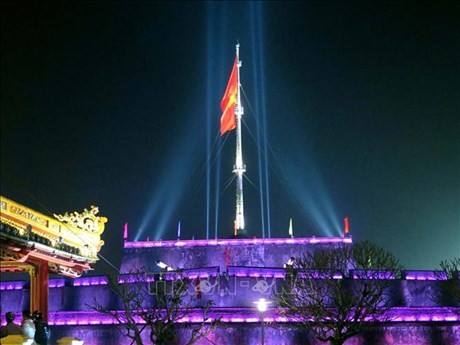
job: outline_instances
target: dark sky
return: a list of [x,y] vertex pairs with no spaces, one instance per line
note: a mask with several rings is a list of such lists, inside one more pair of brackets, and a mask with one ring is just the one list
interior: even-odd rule
[[[244,91],[243,149],[248,178],[244,183],[246,223],[249,235],[259,237],[270,228],[272,237],[287,237],[289,218],[293,218],[295,236],[336,236],[341,232],[343,218],[348,216],[354,240],[371,240],[394,252],[408,269],[435,269],[441,260],[460,255],[460,4],[454,1],[380,2],[156,2],[129,1],[43,2],[1,2],[1,194],[45,214],[79,211],[93,204],[100,206],[100,214],[109,217],[101,254],[117,266],[121,256],[123,224],[129,222],[130,239],[174,239],[179,221],[183,238],[217,236],[225,239],[232,233],[235,197],[231,181],[234,159],[235,131],[222,139],[219,135],[220,104],[234,58],[236,41],[240,41],[241,81]],[[269,215],[264,199],[269,194]]]

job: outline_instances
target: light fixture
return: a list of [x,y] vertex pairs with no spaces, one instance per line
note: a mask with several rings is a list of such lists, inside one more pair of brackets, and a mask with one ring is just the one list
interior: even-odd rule
[[264,345],[265,336],[264,331],[264,315],[267,310],[268,304],[272,303],[264,298],[260,298],[258,301],[252,302],[257,305],[258,310],[261,314],[261,344]]
[[268,301],[264,298],[260,298],[258,301],[252,303],[256,304],[259,311],[259,312],[264,313],[266,312],[268,304],[272,303]]
[[157,266],[167,271],[173,271],[174,269],[170,266],[163,262],[158,260],[159,261],[156,261]]

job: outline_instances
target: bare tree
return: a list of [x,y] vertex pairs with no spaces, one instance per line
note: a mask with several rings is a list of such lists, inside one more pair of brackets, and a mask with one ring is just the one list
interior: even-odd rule
[[[148,274],[140,270],[136,270],[125,276],[107,275],[110,290],[117,296],[122,310],[113,310],[100,304],[95,296],[94,303],[90,308],[113,318],[119,326],[125,336],[131,339],[133,344],[142,345],[147,337],[151,344],[159,345],[166,344],[175,344],[179,328],[191,330],[190,337],[187,341],[187,345],[193,344],[213,331],[220,321],[219,319],[213,319],[208,315],[213,303],[209,300],[203,307],[197,308],[195,295],[189,292],[190,280],[179,275],[176,280],[152,280],[153,275]],[[191,322],[183,322],[192,315],[196,315],[197,311],[202,316]]]
[[399,278],[401,273],[401,267],[396,259],[392,254],[369,242],[362,242],[352,245],[344,245],[333,248],[319,248],[315,251],[306,253],[303,257],[297,258],[292,279],[287,279],[281,292],[276,297],[281,312],[302,327],[311,331],[317,339],[336,345],[341,345],[349,338],[373,326],[377,322],[389,320],[387,314],[390,307],[390,299],[387,290],[395,278]]
[[460,258],[456,257],[450,260],[445,260],[441,261],[440,266],[442,271],[439,277],[443,279],[438,281],[438,286],[439,288],[435,297],[437,303],[442,306],[456,307],[460,306]]

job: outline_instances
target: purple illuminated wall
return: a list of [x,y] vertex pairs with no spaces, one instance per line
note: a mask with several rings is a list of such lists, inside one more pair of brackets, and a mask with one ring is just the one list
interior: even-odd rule
[[[253,308],[253,301],[262,297],[269,298],[279,289],[283,278],[276,275],[278,271],[270,269],[265,273],[262,268],[258,277],[252,269],[242,268],[233,268],[232,275],[222,274],[205,278],[201,277],[199,281],[201,299],[197,302],[203,304],[209,300],[213,300],[217,307],[227,308],[232,307],[242,307]],[[68,285],[50,288],[49,301],[50,312],[65,311],[80,311],[89,310],[88,305],[93,304],[95,295],[101,305],[115,309],[120,306],[115,297],[111,293],[103,277],[91,277],[84,281],[86,285],[82,285],[77,281],[68,280]],[[436,307],[436,300],[434,294],[438,288],[438,282],[430,280],[395,280],[390,288],[393,304],[398,307]],[[10,310],[19,313],[29,305],[29,290],[28,285],[21,282],[3,282],[0,284],[1,290],[1,307],[4,312]],[[193,281],[188,291],[192,295],[196,294],[197,279]],[[27,287],[19,289],[14,289],[11,287],[19,287],[24,285]]]
[[[407,323],[403,325],[397,324],[387,325],[367,331],[348,340],[344,345],[460,345],[460,327],[459,323],[446,325],[427,323]],[[128,345],[132,343],[111,325],[87,326],[74,325],[69,327],[61,326],[52,328],[53,339],[58,339],[64,336],[73,336],[85,340],[85,345]],[[221,327],[217,329],[205,339],[200,340],[196,345],[208,345],[212,344],[225,345],[261,345],[261,325],[257,323],[235,325],[231,327]],[[291,327],[285,323],[275,327],[265,326],[265,345],[323,345],[328,343],[320,342],[304,331]],[[182,327],[178,332],[179,340],[168,345],[179,345],[184,344],[190,333],[189,329]],[[145,344],[150,343],[146,340]]]
[[[206,339],[198,343],[203,345],[212,342],[219,345],[260,344],[261,319],[253,303],[261,297],[270,299],[280,287],[286,272],[282,265],[292,256],[298,256],[319,246],[334,246],[351,244],[351,238],[300,238],[296,239],[241,239],[217,240],[125,242],[125,254],[122,261],[120,283],[125,285],[131,277],[127,274],[132,268],[149,267],[153,269],[148,278],[149,285],[159,283],[160,271],[155,262],[160,260],[175,268],[182,268],[182,274],[193,280],[188,289],[190,296],[197,297],[197,307],[211,300],[215,303],[214,317],[221,317],[225,324]],[[439,272],[427,271],[406,271],[401,280],[382,274],[376,278],[391,278],[392,284],[388,291],[393,302],[392,321],[364,334],[350,339],[345,345],[383,344],[396,345],[460,344],[460,308],[437,307],[435,295],[441,280],[446,279]],[[53,342],[64,336],[73,336],[85,340],[85,344],[130,344],[129,340],[123,338],[111,319],[96,313],[90,309],[95,297],[100,304],[112,310],[119,310],[122,306],[110,290],[105,277],[95,276],[73,279],[50,279],[50,308],[49,322],[52,327]],[[286,345],[307,344],[320,344],[303,331],[299,331],[285,318],[280,316],[275,308],[270,308],[265,315],[265,322],[278,324],[276,328],[266,326],[266,344]],[[2,312],[11,310],[18,313],[29,305],[29,282],[0,282]],[[162,281],[178,278],[177,272],[161,272]],[[189,314],[185,322],[200,322],[200,312]],[[178,334],[185,337],[190,330],[184,327]],[[360,271],[350,273],[355,279],[360,276]]]
[[292,256],[298,257],[307,251],[319,246],[334,246],[351,244],[353,240],[349,237],[317,238],[311,238],[239,239],[201,240],[169,241],[124,242],[125,253],[120,269],[122,273],[129,273],[135,267],[148,267],[157,270],[155,262],[159,260],[174,268],[184,268],[211,267],[218,266],[222,272],[229,266],[276,267],[281,267]]

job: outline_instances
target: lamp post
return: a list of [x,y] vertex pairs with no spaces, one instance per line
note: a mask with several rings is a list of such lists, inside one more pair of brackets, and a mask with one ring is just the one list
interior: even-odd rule
[[261,317],[261,344],[264,345],[265,341],[264,326],[264,315],[267,309],[267,307],[270,302],[263,298],[260,298],[258,301],[254,302],[257,306],[259,313],[260,311]]

